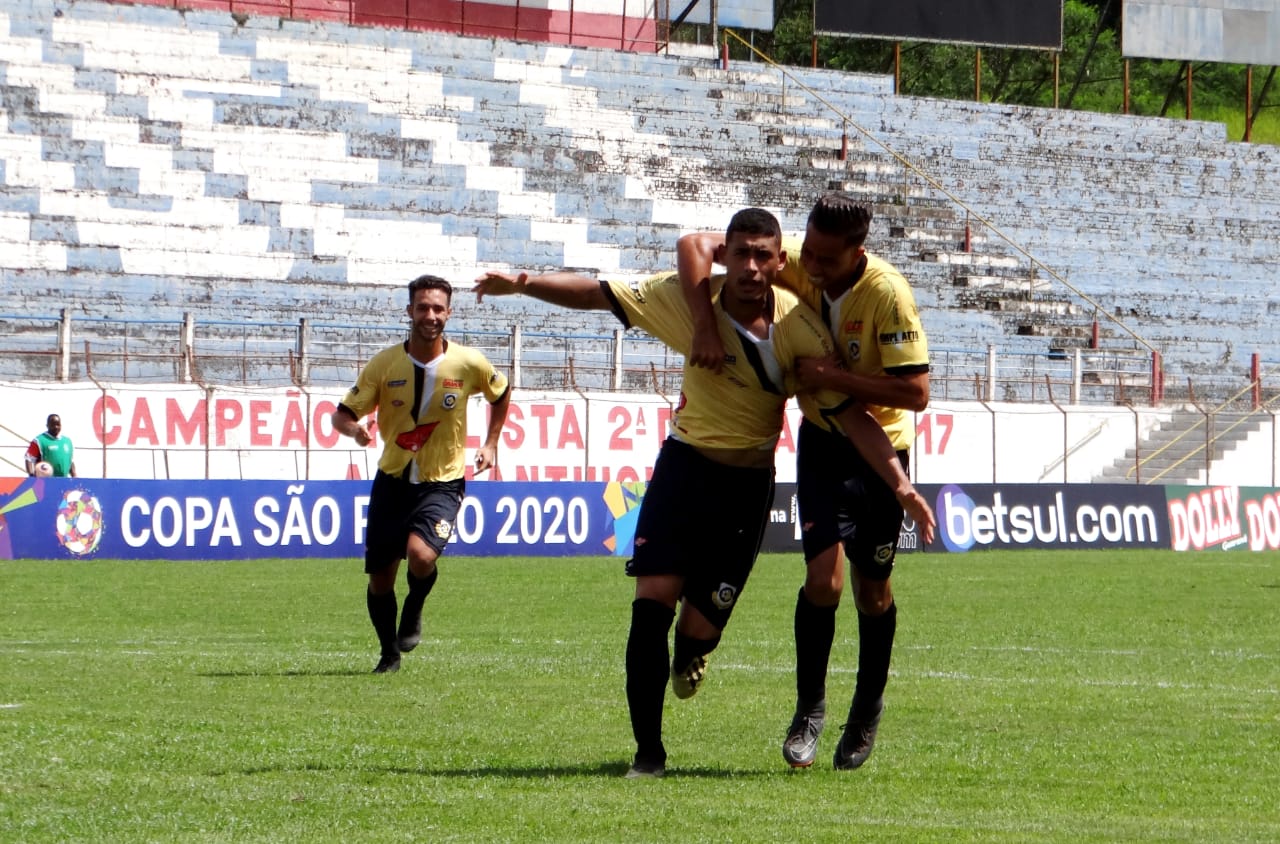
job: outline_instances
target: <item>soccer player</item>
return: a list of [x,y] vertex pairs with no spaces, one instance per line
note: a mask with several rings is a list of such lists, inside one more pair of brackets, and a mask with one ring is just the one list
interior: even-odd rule
[[[626,692],[637,750],[628,778],[663,776],[667,755],[661,738],[663,702],[668,675],[677,698],[691,697],[703,680],[707,654],[715,648],[746,583],[760,547],[773,498],[774,451],[781,432],[785,401],[798,390],[792,368],[799,357],[831,354],[831,340],[816,314],[788,291],[770,286],[782,260],[780,227],[773,215],[761,209],[744,209],[733,216],[725,237],[723,289],[712,317],[727,352],[721,371],[685,367],[680,399],[641,506],[632,557],[625,571],[637,579],[626,656]],[[564,307],[612,311],[626,327],[638,326],[686,356],[693,340],[692,314],[675,273],[655,275],[634,286],[564,273],[539,275],[490,273],[477,280],[478,296],[524,294]],[[802,409],[815,427],[850,439],[928,532],[932,530],[934,515],[910,483],[884,433],[864,409],[842,396],[829,393],[799,396]],[[679,602],[673,656],[668,664],[668,635]]]
[[[474,457],[475,472],[484,472],[496,464],[499,437],[507,414],[510,399],[507,379],[480,352],[448,340],[443,334],[451,312],[452,287],[447,280],[426,274],[408,283],[410,332],[407,340],[383,350],[370,359],[331,417],[334,429],[365,447],[374,436],[364,418],[377,409],[376,429],[385,442],[371,489],[366,534],[367,609],[382,651],[374,673],[397,672],[403,653],[413,650],[421,640],[421,609],[438,576],[437,562],[451,536],[465,490],[466,413],[469,396],[481,392],[492,405],[486,438]],[[408,589],[398,627],[395,585],[400,561],[408,557]]]
[[[845,575],[843,553],[853,568],[852,588],[858,615],[859,649],[857,681],[844,730],[834,752],[835,769],[858,769],[870,755],[877,737],[898,613],[890,582],[904,512],[893,490],[847,441],[805,418],[798,436],[798,500],[807,573],[795,609],[797,705],[781,751],[792,767],[807,767],[813,763],[826,714],[826,675]],[[872,213],[843,193],[822,196],[810,211],[803,243],[783,241],[788,254],[776,277],[822,315],[841,357],[797,360],[797,375],[802,386],[837,391],[864,403],[888,436],[905,470],[915,431],[910,411],[923,412],[929,397],[929,362],[926,339],[910,287],[898,270],[863,249]],[[724,240],[712,231],[683,236],[678,244],[678,267],[699,327],[689,362],[698,368],[721,369],[729,351],[718,334],[706,284],[713,262],[723,262]]]
[[25,455],[25,466],[28,476],[37,475],[37,463],[46,462],[52,467],[54,477],[77,477],[73,456],[74,450],[70,437],[61,435],[62,426],[59,414],[50,414],[46,419],[47,430],[39,434],[31,441]]

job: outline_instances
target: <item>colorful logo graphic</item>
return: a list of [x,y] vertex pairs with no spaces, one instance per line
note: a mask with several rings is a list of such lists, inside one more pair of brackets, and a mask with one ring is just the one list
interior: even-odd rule
[[73,489],[68,491],[59,504],[56,517],[56,530],[59,541],[65,549],[75,556],[85,556],[95,551],[101,541],[104,523],[103,512],[101,505],[97,498],[87,491],[80,489]]
[[8,514],[27,506],[35,504],[41,500],[45,484],[44,479],[16,478],[0,478],[0,559],[14,559],[13,536]]
[[604,544],[614,556],[631,556],[640,506],[647,486],[647,482],[609,482],[606,487],[603,498],[614,519],[614,534],[605,540]]

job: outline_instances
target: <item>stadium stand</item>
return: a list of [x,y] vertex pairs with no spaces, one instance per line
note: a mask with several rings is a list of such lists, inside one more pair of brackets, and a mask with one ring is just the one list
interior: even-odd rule
[[[1114,354],[1162,353],[1170,385],[1194,378],[1201,398],[1247,384],[1250,356],[1280,359],[1274,267],[1280,264],[1280,150],[1227,142],[1221,125],[899,97],[885,78],[799,68],[790,77],[759,64],[722,69],[712,60],[83,0],[14,0],[0,12],[0,311],[10,352],[67,309],[80,337],[105,344],[120,319],[223,326],[252,358],[263,325],[378,326],[406,280],[427,268],[464,283],[487,266],[561,267],[633,277],[671,265],[675,240],[685,230],[720,226],[737,207],[760,204],[778,212],[787,230],[800,231],[812,197],[833,187],[859,194],[878,212],[870,245],[913,278],[934,345],[1053,359],[1094,344]],[[530,335],[591,337],[608,347],[614,325],[598,316],[559,313],[529,301],[520,312],[479,307],[464,294],[450,326],[461,332],[502,332],[517,324]],[[925,171],[1008,238],[1003,240],[845,122],[845,117]],[[0,378],[50,377],[50,355],[3,355]],[[1032,266],[1021,248],[1100,304],[1101,311]],[[148,331],[126,341],[145,349]]]

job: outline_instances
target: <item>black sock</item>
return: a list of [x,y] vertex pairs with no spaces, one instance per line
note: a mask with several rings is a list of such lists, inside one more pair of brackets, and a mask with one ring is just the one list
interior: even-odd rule
[[634,736],[637,744],[637,758],[651,763],[665,764],[666,755],[661,738],[663,705],[669,668],[668,661],[667,635],[674,618],[674,610],[657,601],[649,599],[636,599],[632,605],[632,620],[626,651],[626,692]]
[[671,669],[676,673],[682,673],[694,659],[712,652],[717,647],[722,637],[718,636],[711,640],[692,638],[682,633],[677,627],[674,637],[674,651]]
[[811,604],[802,586],[798,593],[794,617],[794,630],[796,653],[796,683],[798,703],[801,708],[810,709],[825,698],[825,683],[832,644],[834,639],[837,605],[822,607]]
[[437,579],[439,573],[438,568],[434,568],[430,574],[423,578],[418,578],[410,569],[406,573],[406,578],[409,590],[403,604],[402,621],[404,627],[406,619],[415,622],[421,613],[424,602],[431,591]]
[[395,590],[376,596],[372,591],[367,590],[366,595],[369,616],[378,637],[382,656],[398,656],[399,650],[396,629],[397,603]]
[[870,719],[878,711],[887,682],[892,648],[895,635],[897,610],[895,601],[881,616],[869,616],[859,611],[859,666],[851,716],[861,719]]

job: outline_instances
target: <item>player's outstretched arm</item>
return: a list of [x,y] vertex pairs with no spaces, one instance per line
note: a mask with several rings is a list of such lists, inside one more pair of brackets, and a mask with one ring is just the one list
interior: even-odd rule
[[677,242],[677,273],[693,318],[694,334],[692,346],[688,359],[690,364],[720,372],[723,366],[725,350],[720,336],[712,303],[709,278],[714,264],[723,260],[724,235],[711,232],[697,232],[683,235]]
[[858,452],[894,492],[897,499],[907,513],[916,523],[926,544],[933,541],[936,525],[936,518],[927,501],[914,487],[907,476],[888,437],[875,419],[862,406],[854,405],[843,410],[837,417],[843,431]]
[[480,303],[487,296],[526,295],[554,305],[575,309],[594,310],[610,310],[610,304],[601,287],[601,281],[572,273],[562,272],[534,275],[524,272],[513,274],[490,271],[476,279],[473,289]]

